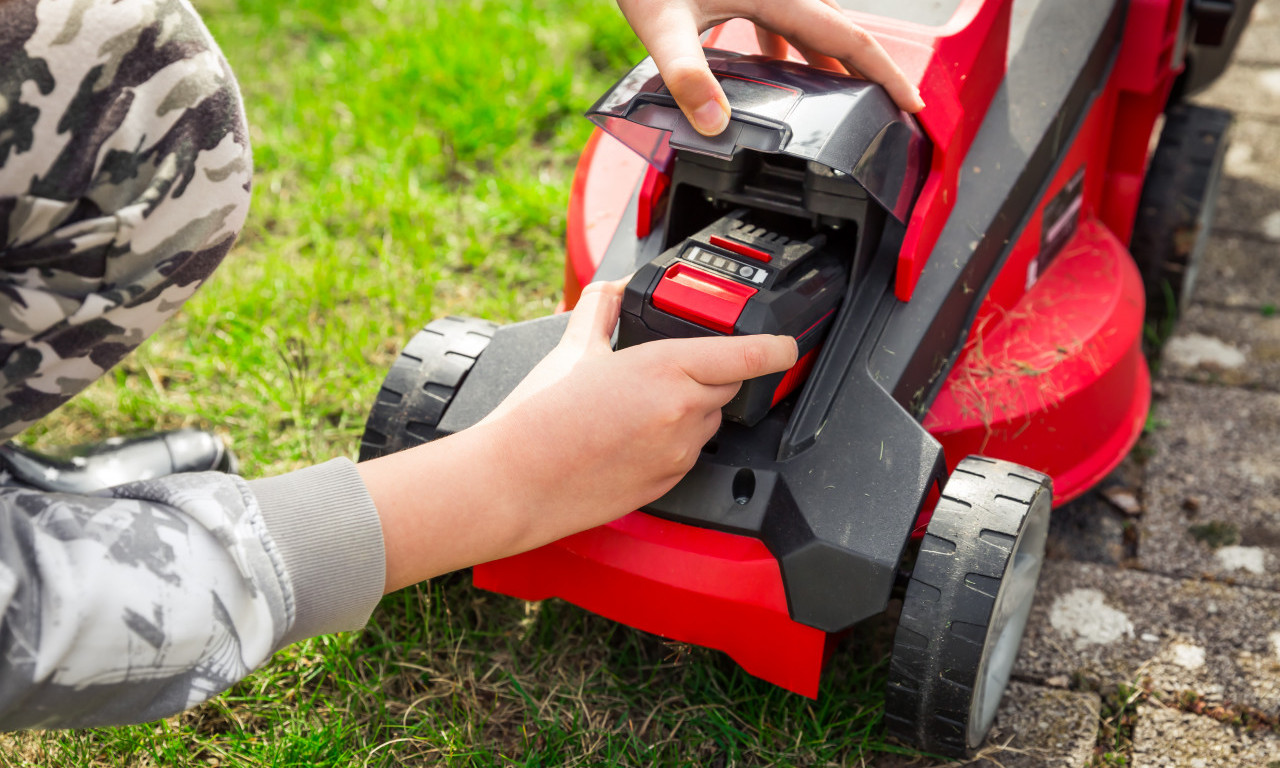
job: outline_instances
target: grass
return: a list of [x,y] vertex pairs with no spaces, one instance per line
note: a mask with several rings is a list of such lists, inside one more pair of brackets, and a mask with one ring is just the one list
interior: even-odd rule
[[[369,3],[196,0],[241,80],[255,144],[255,200],[245,232],[224,266],[175,319],[113,372],[22,438],[45,448],[136,431],[198,425],[216,428],[232,443],[250,477],[280,473],[336,455],[353,456],[368,406],[399,345],[430,318],[454,312],[507,321],[548,314],[559,298],[565,212],[574,162],[590,130],[580,113],[643,52],[611,3],[594,0],[378,0]],[[836,657],[817,703],[752,679],[719,653],[668,644],[555,601],[536,606],[474,590],[458,575],[389,596],[363,632],[317,638],[285,649],[260,671],[205,706],[159,723],[94,731],[0,736],[0,764],[49,766],[377,766],[422,763],[457,765],[852,764],[893,747],[884,743],[880,715],[886,651],[882,631],[857,638]]]
[[1103,695],[1100,727],[1094,754],[1090,764],[1090,768],[1119,768],[1130,765],[1139,704],[1147,699],[1148,692],[1142,685],[1121,683],[1113,690]]
[[478,593],[457,577],[389,596],[365,632],[315,639],[281,652],[269,666],[212,703],[160,724],[64,734],[13,736],[4,753],[13,764],[40,765],[344,766],[437,763],[452,765],[627,765],[858,764],[878,751],[906,751],[881,743],[878,703],[884,676],[875,636],[836,659],[828,683],[832,694],[814,703],[747,676],[717,653],[671,646],[556,601],[528,607],[505,598]]

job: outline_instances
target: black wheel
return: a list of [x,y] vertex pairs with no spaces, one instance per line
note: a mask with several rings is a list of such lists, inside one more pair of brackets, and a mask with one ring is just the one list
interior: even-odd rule
[[1172,323],[1189,305],[1215,212],[1232,116],[1226,111],[1182,103],[1168,107],[1164,125],[1144,183],[1131,242],[1131,251],[1142,275],[1147,301],[1146,317],[1161,339],[1169,334]]
[[399,451],[434,439],[438,436],[436,429],[454,395],[481,354],[487,347],[497,326],[489,321],[463,317],[446,317],[429,323],[411,339],[393,365],[376,397],[362,437],[359,460],[363,461]]
[[982,742],[991,725],[1012,670],[1027,621],[1043,561],[1052,495],[1050,478],[1016,464],[979,457],[964,458],[948,480],[921,543],[905,596],[892,652],[886,696],[886,722],[890,733],[924,750],[952,757],[968,757]]

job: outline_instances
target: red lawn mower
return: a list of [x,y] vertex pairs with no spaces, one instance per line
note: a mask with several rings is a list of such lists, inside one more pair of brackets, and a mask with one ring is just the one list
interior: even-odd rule
[[[920,90],[928,106],[916,117],[899,111],[879,85],[760,55],[752,25],[735,20],[706,36],[707,58],[731,102],[733,117],[724,134],[710,139],[693,132],[648,59],[622,78],[587,114],[599,127],[584,149],[572,188],[564,305],[572,307],[583,284],[630,275],[617,336],[619,347],[659,338],[766,332],[793,334],[802,354],[794,370],[745,383],[693,470],[668,494],[639,512],[525,554],[474,568],[475,585],[532,601],[555,596],[644,631],[725,651],[752,674],[809,697],[817,696],[822,667],[843,631],[885,610],[896,589],[903,601],[890,663],[885,719],[891,732],[925,750],[963,757],[982,744],[1010,676],[1041,570],[1050,509],[1085,492],[1120,462],[1142,432],[1150,401],[1143,322],[1165,322],[1188,298],[1211,218],[1230,116],[1180,100],[1220,75],[1251,10],[1252,0],[941,0],[925,3],[849,0],[850,14],[879,39]],[[368,421],[360,456],[367,459],[461,430],[483,418],[560,339],[566,314],[508,326],[454,317],[432,322],[408,343],[383,385]]]

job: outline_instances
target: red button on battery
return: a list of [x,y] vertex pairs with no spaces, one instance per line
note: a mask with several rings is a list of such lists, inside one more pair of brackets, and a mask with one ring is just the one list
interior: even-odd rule
[[724,248],[737,254],[766,263],[771,261],[772,255],[764,251],[755,248],[743,243],[723,237],[711,235],[709,241],[712,245]]
[[693,267],[680,261],[669,267],[652,294],[653,305],[658,309],[710,329],[724,333],[731,333],[749,298],[757,293],[757,289]]

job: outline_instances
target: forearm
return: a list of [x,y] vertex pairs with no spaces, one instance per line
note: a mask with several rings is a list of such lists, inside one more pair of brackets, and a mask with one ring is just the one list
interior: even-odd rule
[[[587,527],[569,515],[540,515],[530,487],[522,492],[518,466],[530,457],[513,456],[504,444],[499,428],[484,425],[391,455],[356,465],[380,516],[386,553],[386,593],[434,576],[525,551]],[[524,450],[535,453],[537,446],[527,445]]]

